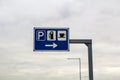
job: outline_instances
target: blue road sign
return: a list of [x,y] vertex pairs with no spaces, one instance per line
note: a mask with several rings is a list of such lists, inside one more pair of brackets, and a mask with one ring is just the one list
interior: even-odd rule
[[35,27],[34,30],[34,51],[46,51],[44,50],[48,51],[46,50],[50,51],[48,50],[53,51],[65,51],[63,50],[69,51],[69,28],[41,28]]

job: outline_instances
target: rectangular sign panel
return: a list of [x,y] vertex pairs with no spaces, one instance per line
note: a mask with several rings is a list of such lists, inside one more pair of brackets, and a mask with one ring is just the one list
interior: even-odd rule
[[35,27],[34,30],[34,51],[46,51],[44,50],[50,51],[48,50],[53,51],[65,51],[63,50],[68,51],[69,51],[69,28],[41,28]]

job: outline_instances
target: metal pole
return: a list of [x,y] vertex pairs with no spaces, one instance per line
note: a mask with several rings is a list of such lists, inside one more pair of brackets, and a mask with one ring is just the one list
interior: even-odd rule
[[80,80],[81,80],[81,59],[79,57],[79,68]]
[[70,38],[69,43],[81,44],[79,43],[85,44],[88,48],[88,60],[89,74],[89,80],[93,80],[93,68],[92,55],[92,40],[90,39],[71,39]]
[[90,44],[86,44],[88,48],[88,55],[89,67],[89,79],[92,80],[93,80],[93,69],[92,56],[92,43]]
[[79,58],[68,58],[68,60],[73,59],[78,59],[79,61],[79,79],[81,80],[81,59]]

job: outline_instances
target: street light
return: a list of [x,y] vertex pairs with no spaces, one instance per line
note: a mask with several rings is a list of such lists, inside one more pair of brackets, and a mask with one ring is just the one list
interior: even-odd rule
[[81,80],[81,59],[79,58],[66,58],[69,60],[73,60],[71,59],[78,60],[79,60],[79,79]]

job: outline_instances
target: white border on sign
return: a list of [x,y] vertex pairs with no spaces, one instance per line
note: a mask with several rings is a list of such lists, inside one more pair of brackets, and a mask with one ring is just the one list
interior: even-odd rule
[[[66,51],[66,52],[70,51],[70,49],[69,45],[70,47],[69,42],[69,28],[63,27],[34,27],[33,30],[33,43],[34,47],[33,45],[33,51],[38,52],[38,51],[45,52],[46,51],[47,52],[52,51],[50,52],[62,51],[60,52]],[[68,49],[66,50],[35,50],[35,34],[34,36],[35,32],[35,29],[67,29],[68,31]]]

